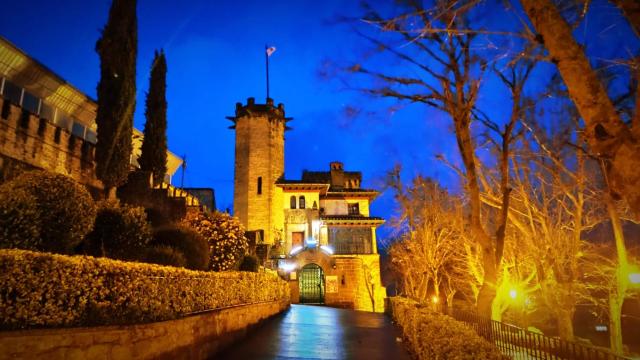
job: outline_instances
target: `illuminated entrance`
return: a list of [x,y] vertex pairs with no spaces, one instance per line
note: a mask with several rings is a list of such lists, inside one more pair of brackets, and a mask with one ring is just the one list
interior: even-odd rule
[[323,272],[321,267],[315,264],[308,264],[303,267],[299,274],[300,303],[315,304],[324,303],[324,285]]

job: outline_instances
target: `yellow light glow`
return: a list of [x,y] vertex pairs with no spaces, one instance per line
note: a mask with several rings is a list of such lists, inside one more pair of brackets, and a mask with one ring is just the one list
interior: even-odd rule
[[435,304],[436,302],[437,304],[439,300],[437,296],[433,296],[432,298],[432,302]]
[[517,291],[514,289],[513,289],[509,291],[509,295],[512,299],[516,299],[517,295]]

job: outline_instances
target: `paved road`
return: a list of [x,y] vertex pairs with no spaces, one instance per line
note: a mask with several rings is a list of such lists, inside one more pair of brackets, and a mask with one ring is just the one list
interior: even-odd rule
[[250,333],[247,338],[216,357],[218,359],[260,360],[283,359],[360,359],[373,360],[378,359],[401,360],[410,359],[402,344],[395,341],[400,335],[399,330],[394,327],[387,316],[380,314],[339,309],[320,306],[293,305],[284,314],[278,315]]

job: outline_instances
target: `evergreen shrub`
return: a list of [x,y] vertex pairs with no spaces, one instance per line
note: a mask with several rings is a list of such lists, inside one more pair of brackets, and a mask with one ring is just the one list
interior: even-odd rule
[[187,261],[183,253],[176,249],[170,246],[164,245],[156,245],[147,249],[146,252],[145,262],[154,264],[177,267],[185,267]]
[[254,272],[258,272],[259,268],[259,263],[257,257],[253,255],[245,255],[243,258],[239,268],[240,271]]
[[146,248],[150,243],[152,238],[152,230],[146,219],[144,208],[122,204],[117,201],[107,200],[99,203],[97,214],[93,230],[89,233],[85,239],[84,249],[87,254],[100,257],[106,257],[123,260],[140,260],[144,255]]
[[194,230],[183,226],[165,226],[154,231],[153,245],[158,245],[169,246],[180,252],[184,256],[185,262],[184,266],[189,269],[194,270],[207,270],[209,263],[209,246],[207,240]]
[[72,253],[92,227],[96,214],[95,204],[88,190],[70,178],[60,174],[56,174],[43,171],[30,171],[22,174],[10,181],[0,186],[0,247],[9,248],[18,248],[59,253]]

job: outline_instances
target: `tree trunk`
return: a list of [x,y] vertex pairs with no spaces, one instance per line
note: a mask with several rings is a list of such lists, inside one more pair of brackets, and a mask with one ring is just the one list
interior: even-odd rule
[[571,29],[551,0],[521,0],[524,9],[538,33],[537,39],[545,46],[558,68],[570,95],[586,125],[586,139],[593,151],[599,156],[608,161],[607,172],[610,190],[615,194],[625,198],[636,214],[640,214],[640,174],[637,170],[640,166],[640,145],[630,130],[621,120],[603,85],[598,78],[582,48],[573,37]]
[[574,311],[574,307],[572,305],[570,309],[566,308],[562,308],[557,310],[557,316],[556,320],[558,332],[561,339],[569,341],[573,341],[574,337],[573,320]]
[[494,243],[482,226],[480,215],[481,204],[480,197],[480,192],[475,161],[474,148],[469,127],[469,119],[464,115],[454,119],[456,131],[456,138],[465,169],[466,185],[470,203],[470,221],[473,234],[481,248],[482,254],[482,262],[484,274],[483,281],[478,295],[477,308],[478,313],[486,317],[490,317],[492,312],[491,305],[496,294],[496,282],[497,278],[496,257]]
[[609,300],[609,323],[610,345],[612,351],[619,355],[623,355],[623,343],[621,323],[621,314],[624,297],[620,294],[618,286],[610,293]]

